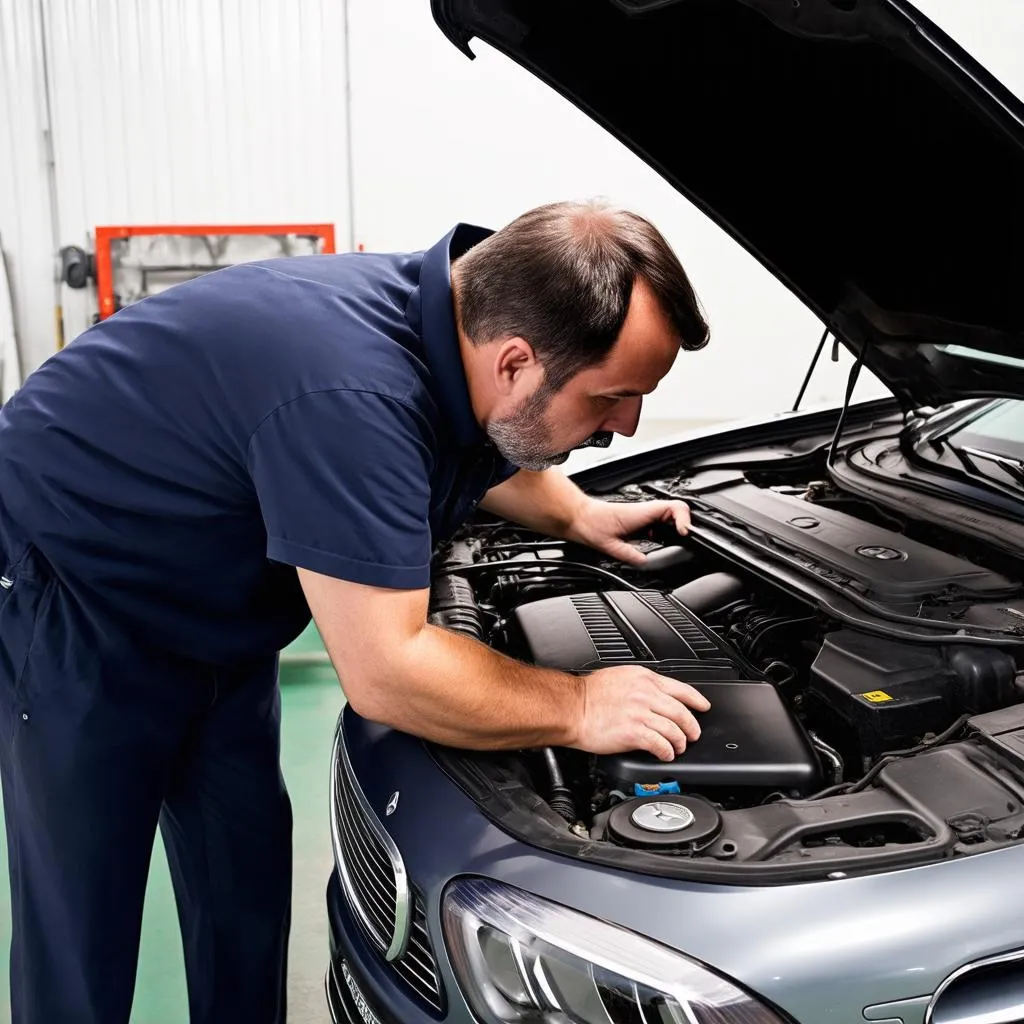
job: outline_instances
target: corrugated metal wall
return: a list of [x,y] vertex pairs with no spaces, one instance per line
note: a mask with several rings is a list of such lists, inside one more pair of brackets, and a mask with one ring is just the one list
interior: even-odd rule
[[[12,4],[19,23],[38,5],[42,13],[52,110],[58,220],[61,244],[91,245],[90,231],[99,224],[303,222],[334,222],[340,249],[350,235],[346,131],[345,4],[339,0],[50,0],[2,0],[5,23]],[[64,290],[66,336],[70,339],[86,327],[96,304],[94,294]],[[17,107],[29,78],[20,42],[13,62],[5,56],[4,90]],[[52,351],[52,340],[31,323],[22,332],[30,366]],[[28,161],[13,153],[19,175],[26,176]],[[24,217],[34,225],[39,215],[29,211]],[[19,282],[19,292],[37,287]]]
[[48,193],[42,58],[38,0],[0,0],[0,244],[7,267],[14,299],[15,326],[24,362],[31,365],[56,348],[53,240]]

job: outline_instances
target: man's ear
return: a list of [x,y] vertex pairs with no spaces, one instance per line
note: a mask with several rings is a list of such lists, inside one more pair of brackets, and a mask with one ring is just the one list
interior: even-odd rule
[[524,338],[514,337],[497,342],[493,365],[494,384],[497,394],[514,397],[525,396],[533,392],[543,376],[543,370],[531,345]]

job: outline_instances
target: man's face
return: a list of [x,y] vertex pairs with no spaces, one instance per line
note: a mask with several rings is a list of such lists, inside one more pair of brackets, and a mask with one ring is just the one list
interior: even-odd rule
[[521,375],[509,399],[514,403],[508,412],[491,420],[485,428],[492,442],[508,461],[524,469],[542,470],[565,462],[571,451],[599,431],[632,436],[638,425],[643,396],[653,391],[672,366],[679,351],[679,339],[646,284],[639,280],[634,287],[629,308],[621,333],[607,358],[598,365],[579,372],[555,393],[545,384],[539,367]]

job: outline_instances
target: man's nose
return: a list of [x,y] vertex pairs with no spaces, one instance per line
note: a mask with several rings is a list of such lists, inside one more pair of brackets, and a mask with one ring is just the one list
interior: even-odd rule
[[637,429],[642,407],[643,396],[621,400],[601,425],[602,429],[614,432],[627,437],[632,437]]

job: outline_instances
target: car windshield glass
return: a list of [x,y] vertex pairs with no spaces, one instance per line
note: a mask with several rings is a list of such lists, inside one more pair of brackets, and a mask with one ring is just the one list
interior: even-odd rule
[[1024,464],[1024,401],[1007,400],[995,403],[969,422],[947,436],[947,440],[955,449],[972,449]]

